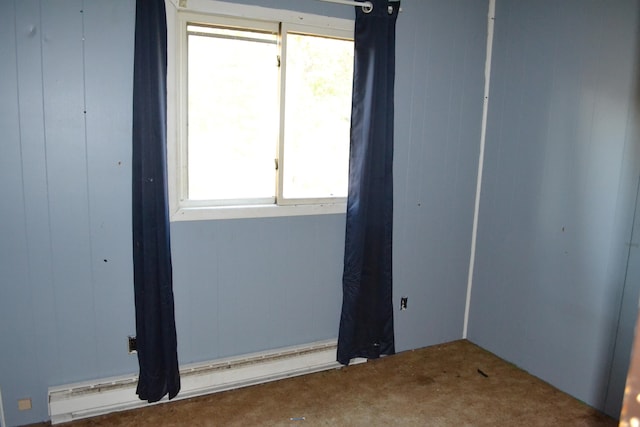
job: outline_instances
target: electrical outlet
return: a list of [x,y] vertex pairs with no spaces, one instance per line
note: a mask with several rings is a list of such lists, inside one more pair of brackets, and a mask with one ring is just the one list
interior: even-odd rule
[[406,310],[407,308],[408,297],[404,296],[406,297],[401,297],[400,306],[400,310]]
[[128,353],[131,354],[137,353],[137,344],[136,337],[134,336],[128,336]]
[[19,411],[23,411],[32,409],[32,402],[30,398],[25,398],[23,399],[19,399],[18,402],[18,409]]

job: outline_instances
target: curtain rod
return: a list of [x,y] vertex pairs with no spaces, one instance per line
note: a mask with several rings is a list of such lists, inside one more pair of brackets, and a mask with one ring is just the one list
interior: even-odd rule
[[[354,6],[361,6],[363,11],[366,13],[370,13],[373,9],[373,3],[370,1],[345,0],[318,0],[320,1],[340,4]],[[397,2],[401,0],[389,0],[392,2]],[[399,12],[403,11],[400,8]]]
[[319,0],[321,1],[340,4],[346,5],[357,6],[361,6],[364,12],[367,13],[371,12],[373,9],[373,3],[369,1],[365,1],[343,0]]

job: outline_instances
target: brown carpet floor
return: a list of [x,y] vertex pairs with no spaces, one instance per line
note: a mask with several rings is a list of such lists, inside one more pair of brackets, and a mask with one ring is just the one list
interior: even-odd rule
[[362,364],[206,396],[63,424],[67,427],[116,426],[405,426],[616,426],[617,422],[473,344],[463,340],[403,353]]

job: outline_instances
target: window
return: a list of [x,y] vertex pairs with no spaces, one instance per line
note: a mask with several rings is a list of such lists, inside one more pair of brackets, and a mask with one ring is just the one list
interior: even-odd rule
[[314,214],[344,212],[347,197],[353,55],[352,22],[324,17],[314,17],[311,25],[298,14],[294,22],[270,19],[250,20],[243,18],[178,12],[176,33],[179,47],[176,90],[178,102],[175,143],[169,145],[169,171],[172,220],[228,218]]

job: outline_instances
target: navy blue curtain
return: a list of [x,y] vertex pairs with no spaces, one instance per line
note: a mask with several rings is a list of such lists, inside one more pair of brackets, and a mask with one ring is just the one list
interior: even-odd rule
[[373,0],[373,10],[367,13],[357,6],[354,39],[354,75],[351,126],[351,138],[343,281],[343,302],[340,323],[337,357],[338,362],[347,365],[352,358],[362,357],[371,359],[395,353],[393,324],[392,269],[393,187],[392,171],[393,149],[395,52],[395,29],[400,2],[389,2],[385,0]]
[[164,0],[137,0],[136,9],[133,110],[132,196],[134,284],[136,319],[137,352],[140,371],[137,390],[140,399],[155,403],[168,393],[170,399],[176,396],[180,388],[172,283],[172,273],[167,196],[166,151],[166,78],[167,60],[166,37],[166,14]]

